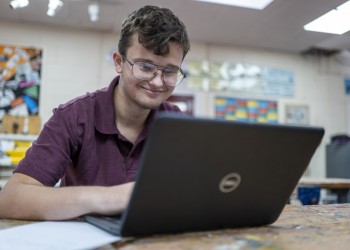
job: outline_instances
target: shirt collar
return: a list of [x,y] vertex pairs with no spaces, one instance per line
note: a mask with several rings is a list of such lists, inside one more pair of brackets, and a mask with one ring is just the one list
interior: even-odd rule
[[[116,116],[114,102],[114,92],[115,88],[119,82],[120,76],[116,76],[110,83],[109,87],[101,89],[102,90],[97,91],[96,95],[95,118],[95,126],[96,130],[103,134],[119,134],[115,121],[116,121]],[[144,136],[148,134],[148,131],[156,113],[159,107],[155,110],[151,110],[149,115],[148,115],[144,129],[141,131],[141,135]]]
[[108,87],[97,91],[96,95],[95,116],[95,128],[100,132],[104,134],[117,134],[118,132],[115,124],[116,118],[114,103],[114,92],[115,88],[119,81],[119,75],[113,79]]

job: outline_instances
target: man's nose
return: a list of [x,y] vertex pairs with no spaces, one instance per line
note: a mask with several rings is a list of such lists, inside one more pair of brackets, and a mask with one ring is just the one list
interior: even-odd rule
[[154,77],[150,80],[149,81],[150,84],[157,86],[162,86],[164,84],[163,77],[163,72],[159,69],[154,73]]

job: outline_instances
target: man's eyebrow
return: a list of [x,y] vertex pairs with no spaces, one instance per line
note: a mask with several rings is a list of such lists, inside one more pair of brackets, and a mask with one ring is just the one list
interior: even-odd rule
[[151,60],[143,58],[133,58],[135,59],[131,59],[135,62],[143,62],[150,63],[157,66],[166,67],[180,69],[180,67],[176,65],[172,64],[164,65],[160,65],[156,64]]

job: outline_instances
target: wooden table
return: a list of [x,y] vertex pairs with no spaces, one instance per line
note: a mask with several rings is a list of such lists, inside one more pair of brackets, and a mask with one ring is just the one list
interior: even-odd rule
[[[138,238],[131,241],[119,243],[99,248],[99,250],[113,249],[130,250],[162,250],[166,249],[175,250],[233,250],[237,249],[244,250],[290,250],[304,250],[316,249],[320,250],[327,249],[348,250],[350,246],[350,204],[336,204],[332,205],[298,206],[287,205],[277,222],[269,226],[253,228],[237,229],[232,229],[204,232],[188,233],[173,235],[166,235],[143,238]],[[13,226],[19,224],[27,223],[22,221],[0,220],[0,229]]]
[[331,191],[336,193],[338,203],[349,203],[348,196],[350,188],[350,179],[336,178],[320,178],[308,177],[304,177],[300,180],[298,185],[309,186],[319,186],[320,188],[327,189],[331,190]]

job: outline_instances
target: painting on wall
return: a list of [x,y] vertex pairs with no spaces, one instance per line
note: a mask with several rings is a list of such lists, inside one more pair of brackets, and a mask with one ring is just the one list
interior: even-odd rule
[[285,123],[289,124],[293,124],[298,125],[298,124],[303,125],[308,125],[309,123],[309,107],[306,105],[293,105],[289,104],[291,105],[286,105],[285,110]]
[[166,100],[178,106],[179,108],[182,112],[192,116],[194,112],[194,97],[191,95],[177,95],[173,94]]
[[243,121],[251,122],[270,123],[278,123],[277,102],[275,101],[263,100],[251,99],[247,99],[220,97],[215,97],[215,114],[216,118],[221,119]]
[[0,44],[0,123],[4,115],[21,116],[37,115],[39,111],[39,98],[41,78],[42,58],[42,48],[24,47],[9,45],[4,45]]

